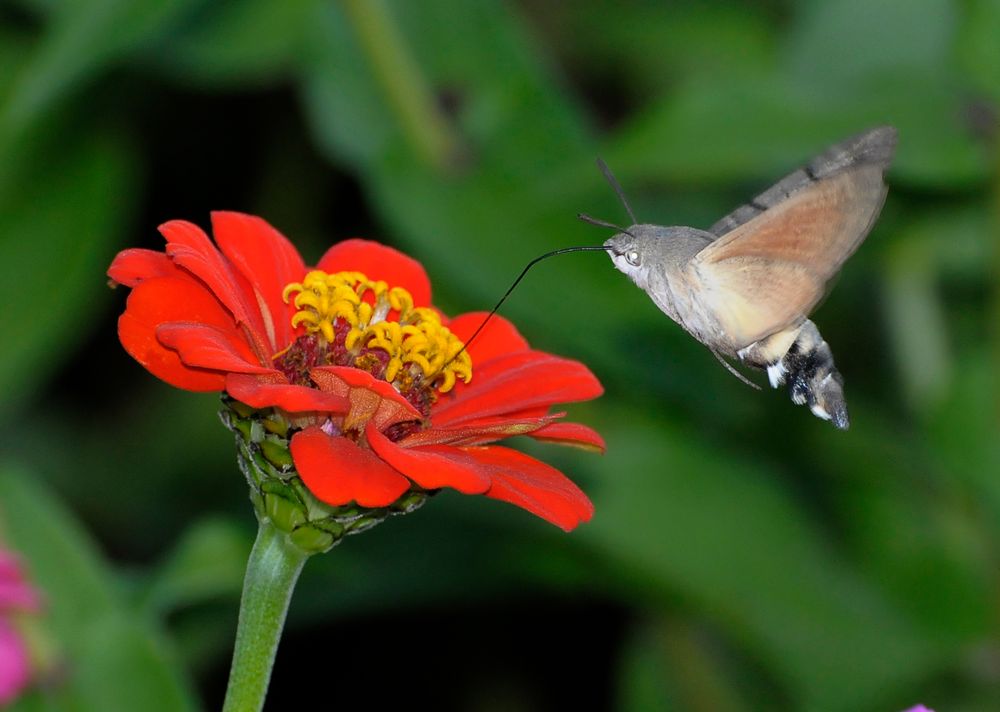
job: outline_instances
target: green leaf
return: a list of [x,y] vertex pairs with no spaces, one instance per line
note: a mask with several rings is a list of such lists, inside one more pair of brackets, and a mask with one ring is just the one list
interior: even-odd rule
[[8,94],[12,90],[15,78],[24,65],[30,46],[30,38],[25,34],[19,33],[3,25],[0,29],[0,103],[5,103],[8,99]]
[[[167,559],[157,570],[145,598],[151,610],[162,616],[177,608],[196,604],[219,597],[238,599],[252,542],[245,530],[228,519],[214,518],[196,523],[186,531]],[[234,486],[240,485],[234,478]]]
[[622,413],[620,419],[629,427],[606,426],[603,431],[611,445],[605,466],[609,476],[593,495],[600,516],[579,533],[593,545],[664,593],[679,595],[698,610],[722,622],[737,640],[753,649],[786,688],[797,709],[852,710],[874,704],[887,690],[905,689],[947,659],[949,653],[934,636],[927,635],[854,570],[824,541],[801,507],[775,484],[773,473],[750,462],[741,462],[694,434]]
[[68,95],[78,92],[105,66],[146,43],[153,41],[199,0],[144,0],[124,2],[117,0],[77,0],[57,4],[48,18],[42,38],[33,49],[16,83],[14,90],[0,113],[0,149],[6,148],[9,141],[19,139],[24,130],[53,110],[54,106]]
[[341,8],[331,3],[318,6],[314,13],[307,38],[308,45],[303,67],[302,87],[307,113],[313,134],[320,145],[331,157],[357,165],[369,162],[385,150],[385,146],[399,130],[389,113],[387,102],[381,94],[369,63],[364,60],[357,37],[352,31]]
[[50,632],[65,659],[66,679],[60,680],[52,694],[63,700],[57,708],[85,712],[133,712],[139,708],[148,712],[174,712],[196,709],[191,695],[163,637],[131,610],[118,590],[111,573],[86,534],[67,511],[27,472],[7,467],[0,474],[0,503],[4,532],[11,546],[24,557],[30,577],[43,593],[46,603],[41,622]]
[[73,352],[73,348],[86,334],[85,326],[109,296],[104,275],[126,220],[135,168],[132,157],[121,139],[93,132],[45,161],[31,164],[19,177],[17,189],[0,200],[0,303],[5,304],[0,316],[0,333],[7,335],[7,342],[0,354],[0,391],[5,408],[4,417]]
[[973,494],[969,495],[974,502],[977,514],[994,533],[1000,533],[1000,478],[996,477],[996,472],[1000,471],[1000,440],[997,436],[997,360],[994,353],[980,343],[976,348],[967,348],[956,360],[953,384],[946,397],[930,415],[927,431],[934,450],[942,460],[942,469],[963,486],[971,486]]
[[884,308],[895,351],[898,374],[910,404],[919,411],[940,400],[944,395],[952,377],[953,364],[948,343],[948,325],[936,282],[931,225],[924,222],[904,231],[887,252]]
[[159,43],[143,57],[180,83],[215,86],[271,83],[281,78],[294,67],[301,57],[304,38],[308,30],[307,21],[317,4],[314,0],[239,0],[235,2],[212,3],[180,26],[167,42]]
[[86,534],[67,511],[53,499],[40,482],[34,481],[27,472],[6,467],[0,473],[0,508],[4,533],[14,548],[26,557],[32,577],[53,601],[46,611],[46,616],[56,629],[68,630],[92,617],[102,615],[114,609],[115,597],[109,584],[111,573]]
[[945,0],[926,0],[873,3],[862,0],[836,0],[832,2],[801,3],[787,37],[784,60],[770,70],[762,69],[748,75],[721,74],[689,80],[658,102],[643,108],[616,136],[610,154],[621,172],[685,183],[732,181],[735,176],[760,180],[759,190],[833,142],[877,124],[895,124],[900,132],[900,143],[892,174],[934,189],[984,182],[990,169],[987,147],[978,144],[965,121],[967,98],[950,66],[957,22],[956,7]]
[[994,102],[1000,101],[1000,44],[996,40],[996,28],[1000,26],[1000,0],[972,0],[964,5],[966,11],[963,15],[959,38],[956,44],[960,63],[966,75],[973,83],[976,88],[991,97]]
[[618,698],[614,708],[623,712],[640,712],[657,709],[682,709],[678,702],[673,680],[669,674],[670,668],[667,662],[661,632],[646,619],[641,626],[634,627],[624,644],[618,675]]
[[[748,6],[740,2],[687,3],[635,3],[625,8],[613,0],[593,0],[582,3],[552,3],[542,6],[535,4],[526,6],[525,11],[544,34],[545,50],[561,59],[560,66],[575,76],[585,75],[590,81],[600,80],[601,86],[614,86],[613,98],[626,90],[631,96],[619,100],[627,106],[630,101],[645,102],[651,93],[658,96],[682,81],[709,79],[721,75],[755,74],[773,64],[777,31],[773,8]],[[609,100],[599,111],[615,112],[625,108]]]
[[803,2],[798,4],[795,20],[789,32],[789,40],[783,64],[789,68],[792,76],[803,84],[819,84],[827,90],[836,90],[844,86],[856,87],[880,75],[910,75],[932,83],[947,71],[956,28],[958,5],[950,0],[882,0],[876,3],[865,0],[828,0],[823,2]]
[[[969,480],[940,462],[940,450],[929,447],[926,431],[911,432],[912,426],[901,414],[886,412],[885,403],[851,401],[861,427],[855,427],[847,438],[824,438],[818,430],[801,444],[801,450],[795,454],[796,460],[813,462],[813,474],[835,488],[829,496],[829,506],[838,512],[838,528],[856,566],[893,601],[896,608],[944,651],[974,644],[992,621],[995,590],[990,527],[982,519],[984,512],[971,517],[967,504]],[[813,456],[822,451],[821,461]]]
[[[737,712],[751,709],[746,691],[739,693],[728,676],[717,643],[690,622],[679,617],[662,618],[649,615],[636,624],[626,638],[619,675],[619,696],[616,708],[625,712],[641,712],[648,710],[688,709],[693,710],[715,710],[719,712]],[[769,704],[777,706],[772,689]]]
[[865,86],[849,90],[797,84],[785,76],[760,75],[751,80],[727,78],[688,84],[664,101],[650,105],[617,133],[605,154],[626,181],[642,178],[690,184],[732,184],[735,179],[754,179],[753,191],[760,191],[834,142],[878,124],[894,124],[901,135],[891,175],[925,187],[953,189],[955,185],[982,183],[989,174],[988,156],[961,121],[964,98],[947,82],[934,82],[907,74],[880,76]]

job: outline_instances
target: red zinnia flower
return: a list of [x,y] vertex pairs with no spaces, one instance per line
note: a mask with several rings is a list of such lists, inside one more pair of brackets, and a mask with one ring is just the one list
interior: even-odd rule
[[119,253],[107,272],[113,281],[133,288],[118,325],[124,348],[149,371],[170,384],[193,391],[221,391],[255,409],[275,408],[291,422],[290,452],[297,472],[314,497],[332,506],[386,507],[410,491],[430,491],[445,487],[511,502],[567,530],[592,517],[593,506],[584,494],[558,470],[520,452],[490,443],[515,435],[603,450],[602,437],[586,426],[558,421],[563,414],[548,412],[552,405],[595,398],[603,388],[585,365],[533,350],[509,322],[496,316],[465,352],[461,347],[486,315],[474,312],[449,320],[431,305],[430,281],[419,262],[376,242],[354,239],[335,244],[311,271],[288,240],[259,217],[220,211],[211,216],[217,248],[200,228],[183,220],[166,223],[160,229],[167,242],[165,253],[133,248]]

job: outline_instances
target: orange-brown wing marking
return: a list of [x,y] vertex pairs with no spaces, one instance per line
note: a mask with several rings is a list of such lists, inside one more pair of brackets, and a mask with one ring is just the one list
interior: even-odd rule
[[729,340],[739,349],[802,321],[823,296],[827,283],[865,238],[880,210],[886,195],[881,166],[868,164],[854,167],[808,184],[781,202],[716,240],[696,255],[689,268],[690,276],[702,290],[703,303],[711,309]]

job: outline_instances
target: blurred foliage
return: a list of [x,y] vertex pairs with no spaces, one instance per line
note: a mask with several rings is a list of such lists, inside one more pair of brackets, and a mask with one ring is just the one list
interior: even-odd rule
[[309,562],[276,667],[272,699],[308,698],[368,701],[371,687],[450,709],[896,710],[920,702],[950,711],[999,709],[998,568],[1000,561],[1000,174],[1000,2],[993,0],[680,1],[468,2],[461,0],[8,0],[0,5],[0,384],[0,532],[23,553],[50,601],[43,626],[60,664],[23,710],[181,710],[218,707],[224,685],[252,516],[213,397],[178,393],[148,376],[117,345],[113,323],[124,299],[106,289],[103,271],[118,248],[160,245],[154,226],[176,216],[206,224],[208,209],[237,209],[264,215],[314,260],[332,242],[357,233],[397,245],[426,264],[441,307],[452,313],[489,307],[527,260],[547,250],[605,239],[573,218],[581,210],[617,222],[624,214],[592,163],[599,154],[613,167],[643,221],[704,226],[837,139],[878,123],[895,123],[901,136],[885,213],[816,316],[847,380],[854,428],[843,434],[790,404],[784,394],[744,388],[600,257],[575,255],[538,266],[504,308],[535,346],[586,361],[608,387],[603,399],[570,411],[606,434],[606,457],[531,445],[582,483],[598,507],[594,522],[567,537],[513,508],[445,492],[413,517],[394,521]]

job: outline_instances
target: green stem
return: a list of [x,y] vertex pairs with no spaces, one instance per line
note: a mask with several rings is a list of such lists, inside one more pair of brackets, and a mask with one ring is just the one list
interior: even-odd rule
[[258,712],[263,707],[273,664],[293,590],[308,554],[289,542],[287,535],[276,528],[265,518],[260,523],[258,535],[248,561],[241,603],[234,654],[223,712]]
[[[992,239],[994,268],[1000,267],[1000,212],[1000,142],[995,149],[996,153],[993,180],[993,224],[994,234]],[[992,364],[995,369],[1000,363],[1000,286],[994,281],[992,286],[993,292],[992,304],[987,310],[990,326],[991,324],[993,355]],[[995,420],[1000,421],[1000,378],[993,378],[995,392],[993,393],[994,413]]]
[[411,55],[383,0],[343,0],[342,4],[357,35],[363,50],[370,60],[373,72],[386,95],[389,104],[399,118],[403,132],[421,157],[437,169],[445,168],[454,156],[456,147],[449,122],[440,109],[415,59]]

